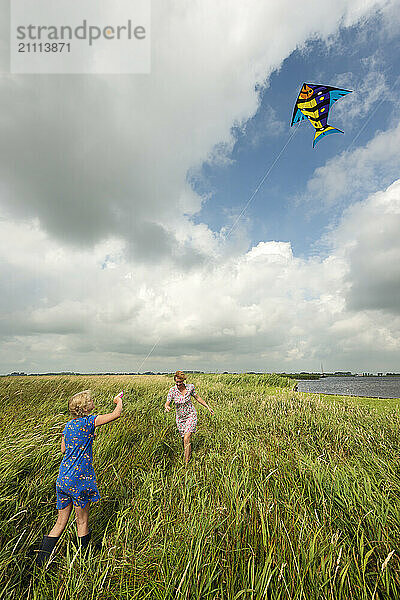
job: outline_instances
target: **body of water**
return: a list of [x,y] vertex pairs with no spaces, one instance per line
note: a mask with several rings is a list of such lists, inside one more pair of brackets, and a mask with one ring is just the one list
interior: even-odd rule
[[298,380],[298,391],[303,392],[321,393],[343,395],[385,398],[400,398],[400,377],[326,377],[316,380]]

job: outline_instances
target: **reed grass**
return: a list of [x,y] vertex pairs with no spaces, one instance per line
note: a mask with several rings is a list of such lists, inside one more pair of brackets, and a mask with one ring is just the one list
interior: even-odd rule
[[[171,380],[164,376],[97,376],[1,377],[0,462],[0,598],[37,600],[104,599],[194,599],[238,600],[255,599],[395,599],[400,597],[399,550],[400,532],[400,443],[398,405],[373,406],[356,399],[334,398],[292,392],[293,381],[269,375],[195,375],[190,379],[215,410],[214,417],[198,405],[199,423],[193,442],[193,458],[186,469],[173,415],[162,411]],[[55,517],[55,482],[60,461],[60,432],[68,419],[67,400],[75,391],[92,388],[97,414],[112,409],[112,396],[124,388],[125,409],[121,420],[97,430],[94,451],[95,469],[102,500],[90,509],[94,543],[86,559],[76,547],[72,518],[47,569],[30,571],[29,547],[52,527]]]

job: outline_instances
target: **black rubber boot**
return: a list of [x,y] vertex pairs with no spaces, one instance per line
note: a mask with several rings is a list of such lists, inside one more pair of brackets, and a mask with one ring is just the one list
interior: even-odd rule
[[84,551],[85,550],[86,550],[88,546],[91,539],[92,530],[90,528],[89,531],[85,536],[79,537],[78,538],[80,545]]
[[37,567],[42,567],[46,563],[50,556],[59,538],[60,537],[54,537],[44,536],[39,549],[39,552],[37,553],[35,563]]

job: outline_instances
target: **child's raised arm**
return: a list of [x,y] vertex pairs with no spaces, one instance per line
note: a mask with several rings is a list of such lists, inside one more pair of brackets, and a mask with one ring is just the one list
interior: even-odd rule
[[114,398],[114,402],[116,405],[115,409],[111,413],[101,415],[97,415],[94,423],[96,427],[106,424],[113,421],[117,419],[121,416],[122,410],[122,399],[123,391]]

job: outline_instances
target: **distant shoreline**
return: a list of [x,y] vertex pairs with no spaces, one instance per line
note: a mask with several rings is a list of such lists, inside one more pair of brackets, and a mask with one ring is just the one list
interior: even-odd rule
[[[400,373],[395,373],[375,374],[369,373],[363,374],[345,373],[340,372],[319,374],[317,373],[295,373],[267,372],[251,372],[247,371],[239,372],[209,372],[190,370],[184,370],[188,374],[205,374],[220,375],[224,374],[237,375],[276,375],[300,381],[317,380],[325,378],[338,377],[355,378],[360,379],[373,378],[400,377]],[[174,372],[154,372],[150,371],[144,372],[83,372],[61,371],[59,372],[27,373],[23,372],[13,372],[5,374],[0,374],[0,377],[24,377],[47,376],[119,376],[167,375],[171,376]]]
[[299,393],[313,394],[311,395],[333,396],[349,397],[353,398],[368,399],[379,400],[377,399],[384,400],[394,400],[399,399],[400,401],[400,396],[399,398],[395,397],[371,396],[365,396],[357,394],[349,394],[329,392],[310,392],[302,391]]

